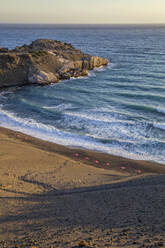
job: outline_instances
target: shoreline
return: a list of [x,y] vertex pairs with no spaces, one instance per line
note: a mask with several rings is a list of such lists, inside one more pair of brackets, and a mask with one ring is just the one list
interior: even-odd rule
[[165,245],[164,230],[164,204],[165,170],[164,166],[159,164],[145,161],[137,161],[102,153],[92,151],[77,149],[73,149],[35,138],[25,134],[0,127],[0,243],[0,247],[5,248],[19,247],[24,248],[58,248],[75,248],[82,247],[80,242],[86,242],[87,247],[99,248],[106,247],[125,247],[138,248],[145,244],[143,247],[156,247]]
[[[108,169],[115,169],[119,170],[118,165],[127,167],[122,171],[128,171],[133,173],[133,170],[139,169],[139,166],[143,171],[144,172],[157,173],[158,171],[161,173],[165,173],[165,165],[152,161],[140,160],[136,160],[118,156],[115,155],[102,152],[75,147],[70,147],[58,144],[37,138],[27,134],[0,126],[0,133],[4,133],[4,134],[17,140],[19,140],[24,143],[26,143],[44,151],[57,153],[57,154],[66,156],[73,160],[78,161],[84,162],[89,165],[99,168]],[[135,170],[133,174],[137,174]],[[107,163],[111,163],[108,166]],[[97,159],[98,163],[96,161]]]
[[[22,131],[13,130],[17,127],[13,127],[13,129],[11,129],[7,127],[7,129],[9,129],[15,132],[19,132],[30,137],[33,137],[39,140],[47,141],[56,145],[69,148],[70,147],[71,150],[75,149],[76,150],[82,150],[93,151],[96,153],[105,154],[109,154],[107,155],[119,158],[118,157],[120,158],[120,155],[116,155],[115,152],[111,154],[112,153],[106,153],[106,151],[102,151],[105,150],[106,150],[106,147],[103,147],[103,149],[99,151],[95,146],[96,150],[91,150],[82,146],[73,148],[69,146],[66,146],[62,144],[53,142],[55,141],[48,141],[47,139],[41,138],[40,137],[40,133],[37,134],[39,135],[33,136],[34,135],[29,133],[29,134],[24,133],[23,129]],[[129,157],[130,153],[128,153],[124,151],[121,157],[127,159],[131,161],[132,160],[138,162],[136,161],[141,161],[145,162],[150,163],[161,165],[165,165],[164,161],[161,160],[161,158],[155,158],[155,162],[154,159],[154,154],[153,156],[153,160],[147,160],[148,157],[152,156],[152,154],[148,155],[144,155],[145,159],[145,160],[142,159],[142,155],[140,153],[140,157],[138,160],[138,156],[136,153],[132,153],[133,154]],[[11,89],[11,90],[15,90],[20,89],[25,86],[25,87],[29,85],[29,86],[33,86],[31,85],[38,87],[36,86],[44,87],[43,85],[39,84],[40,85],[36,84],[30,83],[32,84],[26,84],[19,86],[21,85],[6,86],[3,88],[0,87],[0,94]],[[87,77],[90,77],[90,73],[94,72],[103,68],[106,70],[111,64],[111,62],[110,62],[106,65],[102,65],[104,66],[97,67],[92,70],[89,70],[89,75],[88,73]],[[77,77],[70,78],[65,80],[65,79],[58,82],[58,83],[74,79],[77,79]],[[153,124],[153,126],[161,129],[161,124],[157,124],[157,126]],[[85,76],[80,76],[80,78],[83,78],[87,76]],[[53,83],[49,85],[53,85],[55,83]],[[28,131],[28,130],[29,129],[25,130]],[[162,111],[157,111],[160,112]],[[3,129],[3,126],[2,127]],[[113,147],[112,148],[113,150]]]

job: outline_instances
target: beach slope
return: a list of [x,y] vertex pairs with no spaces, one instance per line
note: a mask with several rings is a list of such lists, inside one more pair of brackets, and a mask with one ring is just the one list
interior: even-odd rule
[[72,149],[54,144],[31,137],[21,133],[2,128],[0,128],[0,231],[0,247],[82,247],[83,242],[90,247],[164,247],[165,243],[164,231],[165,213],[164,209],[165,201],[165,170],[163,165],[158,164],[145,161],[136,161],[101,153],[77,149]]

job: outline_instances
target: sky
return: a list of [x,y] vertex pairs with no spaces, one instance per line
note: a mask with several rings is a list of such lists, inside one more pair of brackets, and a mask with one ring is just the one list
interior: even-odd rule
[[134,23],[165,23],[165,0],[0,0],[0,23],[36,23],[69,24],[95,24]]

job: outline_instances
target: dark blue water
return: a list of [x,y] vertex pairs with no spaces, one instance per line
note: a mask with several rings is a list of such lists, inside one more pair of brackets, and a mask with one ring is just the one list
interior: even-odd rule
[[110,63],[107,67],[90,73],[89,77],[68,80],[61,83],[43,87],[38,86],[36,87],[31,86],[7,90],[0,95],[0,125],[24,132],[40,138],[69,146],[73,146],[102,151],[108,153],[136,159],[157,161],[165,164],[165,26],[65,26],[47,25],[43,26],[25,25],[0,25],[0,46],[10,48],[30,42],[38,38],[48,38],[55,39],[71,43],[76,47],[91,54],[102,56],[109,59]]

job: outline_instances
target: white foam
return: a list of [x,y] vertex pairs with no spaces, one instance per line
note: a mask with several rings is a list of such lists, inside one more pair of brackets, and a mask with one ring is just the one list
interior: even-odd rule
[[107,63],[109,64],[105,66],[95,67],[91,72],[90,70],[89,75],[91,75],[96,76],[95,71],[97,73],[106,71],[111,68],[111,63]]
[[7,89],[9,90],[1,91],[0,92],[0,97],[2,98],[6,98],[6,95],[13,93],[11,89]]
[[88,77],[96,77],[96,73],[94,71],[93,69],[93,71],[89,71],[88,73]]
[[94,68],[93,72],[94,71],[97,72],[101,72],[106,71],[107,68],[103,66],[98,67]]
[[[14,130],[22,132],[41,139],[53,142],[59,144],[67,146],[77,147],[81,147],[86,149],[98,151],[129,158],[143,160],[154,160],[161,163],[165,163],[165,160],[159,155],[151,155],[144,151],[133,149],[132,151],[131,147],[126,147],[121,144],[104,144],[88,136],[83,135],[83,136],[60,130],[53,126],[40,123],[33,119],[28,119],[19,117],[18,115],[9,111],[4,110],[0,106],[0,125]],[[99,127],[95,129],[98,129],[95,131],[99,131]],[[115,123],[114,127],[117,125]],[[125,129],[126,133],[128,131]],[[107,133],[108,135],[108,130]]]
[[48,109],[61,111],[68,109],[68,108],[72,108],[72,104],[65,104],[64,103],[54,106],[42,106],[42,108],[46,109],[50,110]]
[[85,76],[71,77],[70,79],[66,80],[61,80],[63,81],[74,80],[79,79],[83,80],[81,79],[88,79],[88,75],[86,76]]
[[117,116],[109,113],[94,112],[88,111],[85,113],[75,113],[66,111],[64,115],[62,120],[58,121],[59,126],[60,126],[67,129],[81,130],[82,129],[84,133],[89,136],[94,138],[106,140],[108,139],[111,140],[115,138],[116,140],[129,143],[140,142],[147,140],[145,136],[146,130],[148,126],[148,123],[136,123],[133,121],[126,120],[117,118]]
[[120,64],[110,62],[108,65],[108,69],[111,69],[115,71],[123,69],[122,68],[120,65]]
[[165,123],[154,123],[153,126],[160,129],[165,130]]
[[99,120],[103,122],[111,122],[116,120],[113,116],[109,114],[109,115],[98,113],[94,113],[93,111],[93,113],[86,111],[88,112],[76,113],[67,111],[64,113],[68,116],[71,116],[83,119],[87,119],[93,121],[91,120],[95,121],[99,121]]
[[165,108],[158,107],[156,110],[161,113],[165,113]]

